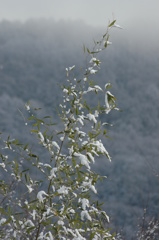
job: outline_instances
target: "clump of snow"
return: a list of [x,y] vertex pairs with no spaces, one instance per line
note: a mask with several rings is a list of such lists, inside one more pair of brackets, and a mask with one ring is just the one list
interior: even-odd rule
[[52,141],[52,145],[55,146],[59,151],[60,148],[58,144],[56,143],[58,142]]
[[65,223],[61,220],[58,220],[57,224],[58,222],[58,226],[59,225],[63,226],[64,224]]
[[98,141],[94,141],[91,143],[92,145],[97,147],[97,152],[99,152],[106,155],[111,162],[111,159],[108,152],[105,148],[102,142],[100,141],[102,140],[96,140]]
[[42,143],[44,143],[44,137],[42,133],[40,132],[38,132],[39,137]]
[[69,188],[63,185],[64,186],[62,186],[56,191],[60,194],[67,195],[68,193]]
[[94,159],[93,155],[89,152],[87,152],[87,155],[93,163],[95,162]]
[[92,221],[92,219],[87,210],[83,210],[81,213],[81,220],[84,221],[84,219],[91,221]]
[[90,74],[94,74],[98,71],[96,70],[91,67],[87,69],[90,71]]
[[94,115],[90,113],[88,114],[87,115],[87,116],[89,120],[94,122],[96,125],[97,121]]
[[85,211],[88,206],[89,208],[89,200],[85,198],[81,199],[81,198],[77,201],[80,203],[81,203],[83,211],[84,209]]
[[0,221],[0,226],[6,222],[6,219],[4,218],[3,217]]
[[49,195],[44,192],[46,191],[39,191],[37,195],[37,199],[38,199],[40,203],[43,203],[44,199],[45,199],[44,195],[47,196]]
[[97,91],[95,92],[102,91],[103,91],[100,86],[96,85],[93,87],[88,87],[88,89],[87,90],[83,92],[83,94],[87,94],[88,92],[92,92],[93,90],[93,92]]
[[73,70],[75,67],[75,65],[71,66],[73,67],[69,67],[69,71]]
[[[89,179],[89,181],[83,181],[82,185],[85,189],[86,188],[87,191],[87,188],[92,190],[96,195],[97,193],[97,191],[95,187],[92,183],[92,179]],[[86,180],[87,180],[87,179],[86,178]]]
[[34,189],[33,190],[32,186],[28,185],[25,186],[28,188],[29,193],[31,193]]
[[26,110],[29,111],[30,111],[30,107],[28,103],[26,103],[25,106]]
[[51,181],[52,178],[56,178],[56,174],[55,174],[57,171],[57,167],[51,169],[49,178]]
[[76,153],[75,151],[74,156],[77,157],[78,157],[82,165],[86,166],[89,170],[90,168],[89,162],[87,156],[84,155],[80,153]]

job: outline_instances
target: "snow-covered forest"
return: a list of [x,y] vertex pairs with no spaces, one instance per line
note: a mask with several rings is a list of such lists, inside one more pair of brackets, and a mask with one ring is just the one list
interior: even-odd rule
[[[126,232],[127,236],[133,236],[134,232],[137,231],[137,226],[140,222],[146,207],[147,211],[146,216],[149,218],[154,217],[158,218],[159,206],[158,204],[159,200],[158,183],[159,165],[158,159],[159,153],[159,131],[158,124],[159,112],[158,108],[159,94],[159,74],[158,70],[159,58],[159,54],[154,52],[150,52],[146,49],[142,48],[142,50],[131,48],[126,39],[121,41],[121,31],[117,30],[110,33],[110,41],[114,44],[101,54],[101,70],[99,71],[98,78],[103,80],[102,84],[103,90],[106,82],[111,82],[112,86],[111,91],[117,99],[117,106],[122,110],[102,117],[106,122],[113,124],[113,127],[109,127],[109,139],[106,146],[112,159],[111,163],[107,161],[103,158],[100,162],[95,162],[95,168],[103,175],[107,175],[107,180],[102,184],[98,186],[98,196],[104,204],[104,207],[111,220],[111,226],[118,231],[122,229]],[[93,39],[98,39],[103,32],[102,28],[98,28],[88,26],[80,22],[62,21],[56,22],[52,20],[30,20],[24,23],[4,21],[0,23],[0,130],[4,138],[9,135],[13,138],[17,138],[22,142],[34,144],[33,139],[28,130],[25,124],[22,112],[26,102],[30,101],[36,108],[41,107],[44,114],[52,116],[54,122],[58,121],[56,112],[63,97],[63,92],[59,89],[66,79],[66,67],[76,65],[75,73],[78,78],[78,69],[85,67],[85,58],[83,52],[83,45],[88,46],[93,45]],[[94,101],[88,97],[88,102]]]

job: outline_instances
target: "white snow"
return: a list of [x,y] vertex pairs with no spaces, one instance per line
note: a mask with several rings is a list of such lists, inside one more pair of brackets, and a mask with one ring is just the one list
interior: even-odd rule
[[55,146],[59,151],[60,148],[58,144],[56,143],[58,142],[52,141],[52,145]]
[[58,220],[57,224],[58,222],[58,226],[59,225],[63,226],[64,224],[65,223],[61,220]]
[[28,226],[33,227],[34,225],[32,221],[31,220],[27,220],[24,224],[26,226]]
[[105,89],[106,89],[112,85],[110,83],[106,83],[108,84],[105,84]]
[[44,142],[44,137],[42,133],[40,131],[38,134],[41,141],[42,142]]
[[103,91],[101,87],[97,85],[94,85],[94,87],[96,90]]
[[79,230],[75,229],[76,235],[78,235],[74,238],[72,239],[75,240],[86,240],[86,238],[82,237],[82,236],[79,232]]
[[107,41],[106,40],[107,45],[111,45],[112,43],[113,42]]
[[85,218],[86,219],[90,221],[92,221],[92,219],[87,210],[83,210],[81,213],[81,219],[83,222]]
[[102,142],[100,141],[102,140],[96,140],[98,141],[93,141],[91,144],[97,147],[97,151],[103,153],[101,154],[106,154],[109,160],[111,161],[111,159],[108,152],[107,151],[104,146]]
[[78,157],[82,165],[86,166],[89,170],[90,169],[89,162],[87,156],[84,155],[80,153],[76,153],[75,151],[74,156],[77,157]]
[[92,185],[92,179],[91,179],[87,182],[84,181],[83,184],[84,187],[88,187],[90,189],[96,194],[97,194],[97,191],[94,185]]
[[33,218],[33,220],[35,220],[36,214],[36,210],[33,210],[33,214],[32,212],[31,215]]
[[63,90],[64,93],[68,93],[68,91],[65,87]]
[[4,218],[3,217],[0,221],[0,226],[6,222],[6,219]]
[[87,154],[93,163],[95,162],[94,159],[94,158],[90,152],[87,152]]
[[97,121],[94,115],[90,113],[88,114],[87,115],[87,116],[89,120],[94,122],[96,125]]
[[91,57],[90,63],[97,61],[97,60],[94,56],[92,59]]
[[109,105],[107,91],[105,94],[105,102],[106,108],[107,110],[111,108],[110,107]]
[[52,167],[52,171],[51,169],[49,178],[51,181],[52,178],[56,178],[56,174],[55,174],[57,171],[57,167],[53,168]]
[[37,198],[41,204],[44,200],[46,198],[42,195],[48,196],[49,195],[44,192],[46,191],[39,191],[37,195]]
[[122,29],[124,28],[119,25],[115,24],[111,27],[116,27],[117,28]]
[[64,186],[62,186],[56,191],[60,194],[67,195],[68,193],[69,188],[63,185]]
[[32,186],[28,185],[26,185],[28,189],[29,193],[31,193],[34,189],[33,190]]
[[73,70],[75,67],[75,65],[71,66],[73,67],[69,67],[69,71]]
[[26,103],[25,106],[27,111],[30,111],[30,108],[29,104]]
[[81,203],[83,211],[84,209],[85,211],[88,206],[89,208],[89,200],[85,198],[81,199],[81,198],[77,201],[80,203]]
[[87,94],[89,92],[94,91],[98,92],[99,91],[103,91],[100,86],[96,85],[93,87],[88,87],[87,91],[84,91],[83,94]]
[[80,115],[77,119],[78,123],[79,121],[82,126],[84,125],[83,120],[81,116]]
[[91,67],[87,69],[90,71],[90,74],[94,74],[98,71],[96,70]]

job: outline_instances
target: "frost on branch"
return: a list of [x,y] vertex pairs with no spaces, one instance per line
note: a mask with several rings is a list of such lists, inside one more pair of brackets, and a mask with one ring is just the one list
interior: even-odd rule
[[55,239],[114,239],[114,236],[110,233],[108,224],[109,218],[104,210],[103,211],[98,201],[94,199],[98,197],[96,185],[97,181],[104,178],[94,171],[92,167],[96,160],[100,163],[100,156],[105,156],[107,160],[111,160],[110,156],[106,148],[105,135],[107,138],[107,129],[105,128],[110,126],[101,120],[104,114],[104,120],[110,112],[116,108],[115,99],[114,95],[109,91],[110,83],[105,84],[105,90],[101,84],[100,79],[96,76],[100,70],[101,63],[98,54],[112,44],[109,40],[109,31],[113,26],[117,27],[114,20],[108,27],[106,32],[99,41],[95,42],[94,48],[90,50],[84,46],[84,52],[88,61],[84,71],[78,79],[74,76],[75,65],[66,68],[66,83],[62,86],[63,100],[60,105],[59,116],[59,126],[55,125],[52,121],[51,117],[47,116],[40,118],[37,113],[37,109],[32,108],[30,103],[25,105],[27,112],[29,115],[27,126],[31,126],[31,133],[36,135],[35,141],[38,145],[37,149],[27,144],[22,144],[17,140],[13,139],[1,140],[3,146],[0,157],[1,157],[0,167],[4,180],[1,180],[1,200],[0,215],[1,213],[0,226],[4,228],[0,232],[0,239],[46,239],[50,240]]

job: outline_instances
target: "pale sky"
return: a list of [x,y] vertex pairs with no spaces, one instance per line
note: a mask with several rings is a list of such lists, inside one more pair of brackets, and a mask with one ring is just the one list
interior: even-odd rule
[[107,25],[109,19],[112,20],[113,18],[117,19],[117,23],[122,26],[126,30],[129,37],[130,38],[135,36],[136,41],[138,37],[138,39],[152,43],[152,45],[159,42],[159,0],[77,0],[12,0],[0,0],[0,20],[6,19],[7,20],[19,20],[24,21],[30,18],[52,18],[56,20],[64,19],[67,20],[69,19],[74,20],[80,19],[91,25],[98,26]]
[[78,19],[82,19],[89,24],[96,25],[103,25],[106,20],[110,19],[114,15],[118,20],[122,24],[126,25],[131,22],[133,24],[140,24],[140,22],[150,22],[152,23],[157,21],[158,25],[159,17],[158,13],[159,9],[159,1],[157,0],[101,0],[64,0],[0,0],[0,20],[4,19],[13,20],[17,19],[24,20],[31,18],[38,18],[42,17],[49,18],[54,18],[55,20],[64,19],[71,19],[73,20]]

